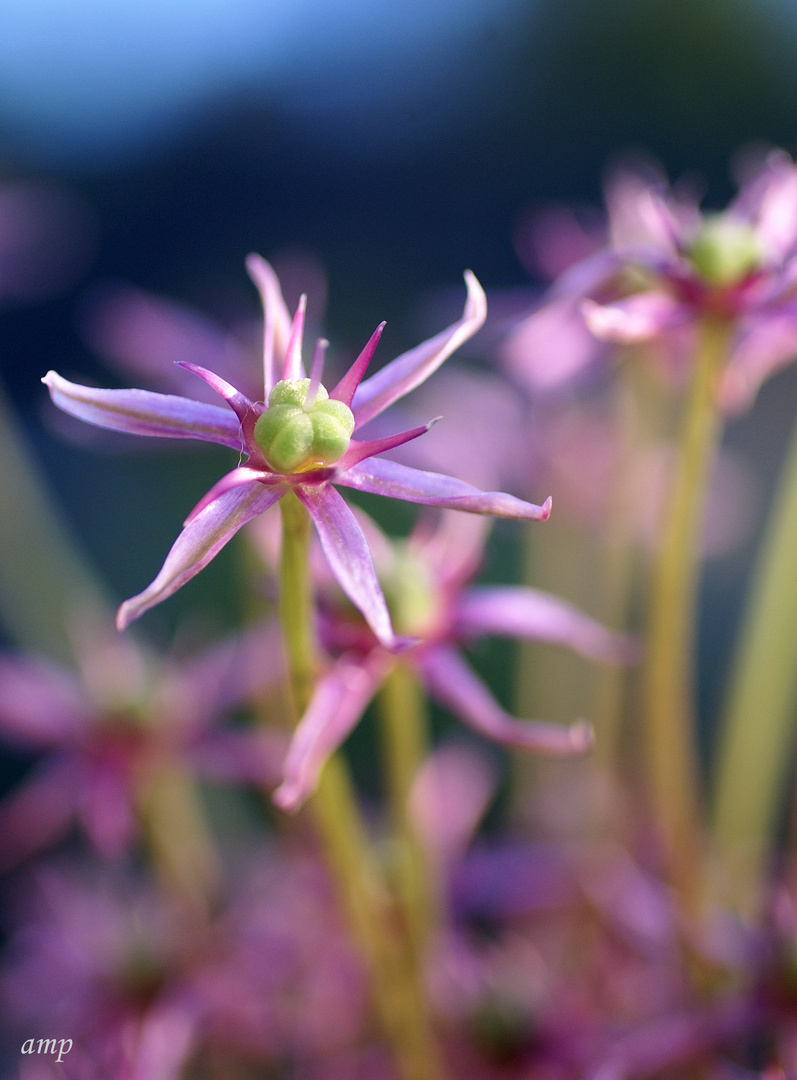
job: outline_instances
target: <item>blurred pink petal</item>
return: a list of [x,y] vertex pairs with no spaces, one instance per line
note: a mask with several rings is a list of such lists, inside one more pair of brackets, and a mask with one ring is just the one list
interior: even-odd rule
[[364,662],[343,657],[333,669],[319,680],[312,700],[300,722],[293,737],[284,766],[282,783],[273,796],[275,803],[283,810],[296,811],[315,789],[322,768],[329,757],[343,742],[362,715],[393,663],[389,654],[376,649]]
[[590,749],[593,742],[591,728],[581,721],[568,727],[558,724],[516,720],[503,711],[481,680],[477,677],[454,649],[438,646],[424,651],[419,664],[432,695],[468,725],[483,736],[512,748],[556,755],[579,755]]
[[509,374],[531,390],[551,389],[572,378],[596,358],[601,347],[587,328],[577,302],[565,298],[551,301],[524,319],[507,339],[502,351],[502,358]]
[[672,298],[662,293],[648,292],[634,295],[611,304],[601,305],[589,300],[584,300],[581,309],[587,328],[600,340],[622,344],[648,341],[655,337],[679,326],[687,321],[682,306]]
[[497,786],[496,770],[484,755],[463,745],[449,744],[437,749],[427,757],[417,774],[411,791],[409,807],[416,828],[429,852],[434,867],[449,867],[464,853],[493,797]]

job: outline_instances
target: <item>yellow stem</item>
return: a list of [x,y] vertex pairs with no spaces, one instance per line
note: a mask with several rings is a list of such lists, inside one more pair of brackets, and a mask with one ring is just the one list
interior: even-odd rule
[[693,655],[695,640],[695,606],[698,571],[697,547],[701,532],[708,478],[720,431],[716,394],[718,377],[727,354],[729,327],[725,322],[707,320],[702,324],[694,371],[678,446],[668,514],[664,521],[664,535],[652,573],[645,683],[646,737],[651,778],[653,807],[673,880],[690,908],[699,902],[702,829],[694,721]]

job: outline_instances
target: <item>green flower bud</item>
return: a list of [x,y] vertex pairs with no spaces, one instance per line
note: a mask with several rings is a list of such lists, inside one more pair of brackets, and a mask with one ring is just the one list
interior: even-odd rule
[[282,381],[276,384],[269,395],[269,406],[256,423],[254,436],[268,463],[276,472],[294,473],[335,464],[346,453],[354,427],[354,419],[351,410],[342,402],[330,399],[325,388],[319,384],[312,406],[306,402],[310,379]]
[[761,254],[754,231],[748,224],[720,215],[715,215],[706,218],[688,253],[693,266],[705,281],[714,286],[723,287],[735,285],[741,281],[760,264]]

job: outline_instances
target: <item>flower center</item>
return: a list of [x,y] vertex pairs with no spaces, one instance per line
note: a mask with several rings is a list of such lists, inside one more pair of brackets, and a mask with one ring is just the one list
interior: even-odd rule
[[706,282],[716,287],[726,287],[738,284],[761,263],[761,252],[753,229],[746,223],[732,220],[722,214],[706,217],[688,252],[688,256],[695,269]]
[[307,401],[310,379],[284,380],[277,383],[269,393],[268,406],[255,425],[254,437],[269,466],[277,472],[286,473],[304,472],[309,469],[333,465],[346,453],[354,427],[354,417],[349,407],[342,402],[329,398],[327,390],[319,384],[312,402]]

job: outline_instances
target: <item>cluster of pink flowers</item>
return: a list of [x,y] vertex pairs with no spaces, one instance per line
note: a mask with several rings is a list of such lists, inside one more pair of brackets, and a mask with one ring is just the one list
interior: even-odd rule
[[[192,510],[153,582],[119,607],[115,630],[96,614],[74,618],[74,671],[43,657],[8,652],[0,657],[0,739],[34,761],[0,804],[0,865],[18,886],[0,978],[12,1049],[33,1030],[74,1043],[65,1073],[81,1080],[157,1080],[288,1075],[315,1080],[405,1080],[375,1019],[367,955],[348,931],[309,816],[297,813],[318,789],[328,763],[394,677],[402,676],[470,731],[420,749],[404,813],[437,908],[420,961],[421,987],[450,1077],[480,1080],[612,1080],[693,1074],[723,1080],[797,1072],[797,892],[787,875],[765,901],[765,918],[753,927],[715,910],[691,919],[667,884],[637,784],[599,775],[581,759],[563,778],[549,818],[516,805],[511,826],[481,828],[499,790],[496,746],[552,757],[586,759],[595,739],[589,716],[561,723],[516,718],[467,657],[488,637],[561,647],[587,661],[632,669],[644,651],[637,637],[608,628],[574,605],[530,585],[481,583],[493,517],[537,526],[551,515],[551,498],[535,503],[537,476],[582,471],[591,524],[613,507],[602,485],[620,460],[601,417],[539,405],[619,347],[650,346],[670,389],[684,385],[700,327],[721,324],[730,346],[719,380],[720,407],[731,411],[751,402],[761,383],[797,352],[797,167],[773,153],[723,214],[703,213],[694,200],[642,174],[622,173],[610,184],[606,235],[568,233],[567,253],[550,252],[550,263],[567,265],[544,300],[502,342],[504,368],[531,392],[530,403],[493,372],[440,374],[441,404],[427,392],[403,409],[450,410],[460,426],[446,437],[446,416],[392,433],[382,414],[423,384],[486,321],[486,294],[469,271],[463,315],[441,332],[367,376],[384,323],[327,391],[323,337],[304,363],[305,297],[291,315],[271,264],[252,254],[246,264],[264,306],[262,388],[246,349],[191,313],[130,291],[105,299],[99,336],[139,371],[171,357],[197,384],[198,398],[147,389],[105,389],[81,385],[50,371],[43,379],[58,409],[92,425],[127,435],[216,443],[238,459]],[[241,530],[259,567],[248,578],[259,621],[189,656],[161,655],[131,638],[128,626],[189,582]],[[289,733],[291,655],[269,610],[282,551],[273,506],[306,510],[315,530],[309,553],[315,645],[309,703]],[[398,937],[408,932],[386,813],[371,805],[364,830]],[[406,538],[390,537],[338,488],[401,500],[422,508]],[[556,822],[579,784],[591,819],[574,836]],[[22,1060],[22,1080],[44,1080],[53,1063]],[[172,391],[173,369],[155,384]],[[530,499],[490,488],[506,484]],[[545,423],[529,435],[529,416]]]

